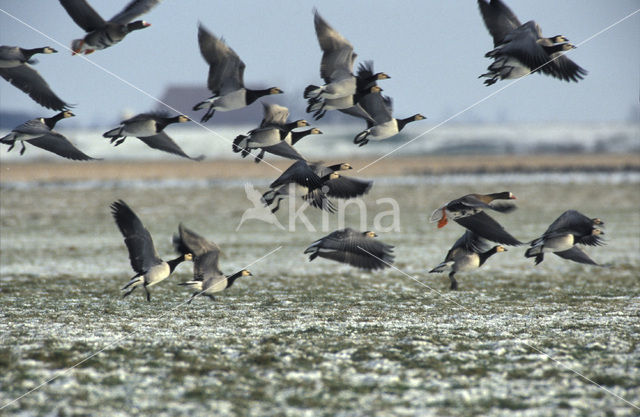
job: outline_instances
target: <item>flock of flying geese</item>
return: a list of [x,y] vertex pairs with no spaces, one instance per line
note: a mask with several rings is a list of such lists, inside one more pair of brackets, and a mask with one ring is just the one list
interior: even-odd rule
[[[367,127],[353,138],[357,146],[394,137],[409,123],[425,119],[420,113],[406,118],[393,118],[391,99],[383,94],[376,82],[390,78],[385,72],[374,72],[372,61],[361,62],[354,75],[356,54],[350,42],[328,24],[316,10],[314,14],[315,31],[322,53],[320,74],[325,84],[307,86],[304,91],[308,112],[318,121],[331,109],[365,120]],[[260,163],[267,153],[295,160],[262,196],[263,203],[275,213],[282,199],[302,191],[303,199],[314,207],[334,213],[336,208],[329,198],[347,199],[365,195],[373,185],[371,181],[344,176],[338,172],[352,169],[348,162],[328,166],[307,161],[294,146],[303,137],[322,133],[319,129],[293,130],[311,125],[304,119],[288,122],[289,109],[263,102],[264,114],[259,126],[234,140],[231,149],[244,158],[256,149],[255,163]],[[121,199],[111,205],[112,214],[124,238],[135,275],[123,289],[125,297],[141,285],[150,301],[149,287],[167,278],[181,261],[194,261],[194,279],[182,284],[195,290],[189,302],[197,295],[210,296],[231,286],[238,277],[252,275],[245,269],[227,277],[219,268],[219,247],[181,224],[173,240],[180,257],[164,262],[155,249],[150,234],[133,210]],[[477,0],[485,24],[494,41],[494,48],[485,55],[493,61],[481,76],[488,87],[501,79],[512,79],[538,72],[566,81],[578,81],[588,73],[563,54],[574,46],[563,36],[544,37],[534,20],[521,24],[512,11],[500,0]],[[450,268],[451,289],[457,289],[456,272],[477,268],[495,253],[506,251],[503,245],[523,245],[486,213],[487,209],[506,213],[516,208],[513,204],[494,202],[516,198],[509,192],[484,195],[472,194],[453,200],[434,211],[430,219],[441,228],[452,219],[467,229],[451,248],[444,261],[429,272],[440,272]],[[83,153],[54,128],[57,122],[74,115],[32,66],[34,55],[56,53],[52,47],[29,49],[0,45],[0,75],[41,105],[60,112],[52,117],[32,119],[17,127],[0,140],[11,149],[20,141],[20,155],[25,152],[25,142],[66,158],[76,160],[96,159]],[[213,95],[195,105],[193,110],[205,110],[201,123],[209,121],[217,111],[233,111],[250,105],[261,97],[284,93],[280,88],[250,89],[244,86],[245,63],[223,40],[199,24],[198,41],[201,54],[209,66],[207,84]],[[149,27],[149,23],[135,19],[155,7],[161,0],[134,0],[109,20],[105,20],[84,0],[59,0],[74,22],[86,32],[84,38],[71,41],[72,54],[87,54],[110,47],[121,41],[131,32]],[[555,221],[540,238],[533,240],[525,254],[539,264],[547,251],[576,262],[598,265],[576,244],[600,245],[603,222],[569,209]],[[336,231],[311,244],[305,251],[310,260],[321,257],[369,270],[383,269],[394,263],[393,247],[377,240],[374,231],[361,232],[349,228]],[[163,131],[169,124],[189,122],[188,116],[149,112],[130,118],[103,134],[116,147],[129,136],[137,137],[150,147],[198,161],[204,156],[190,157]],[[502,244],[490,248],[490,241]]]

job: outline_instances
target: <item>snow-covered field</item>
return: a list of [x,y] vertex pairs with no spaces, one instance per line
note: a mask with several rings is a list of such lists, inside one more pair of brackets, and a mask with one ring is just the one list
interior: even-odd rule
[[[302,252],[308,244],[337,227],[338,215],[325,224],[319,211],[305,210],[310,225],[289,222],[287,203],[277,215],[285,230],[257,220],[248,220],[236,231],[244,210],[253,206],[246,197],[243,182],[179,181],[2,185],[0,203],[0,402],[3,415],[146,415],[351,416],[502,415],[506,416],[599,415],[634,416],[640,401],[640,201],[637,174],[578,174],[571,176],[510,175],[379,178],[364,201],[369,229],[376,215],[390,209],[384,198],[399,201],[399,229],[379,233],[379,238],[395,246],[396,268],[370,274],[320,258],[310,263]],[[443,258],[462,230],[455,222],[440,230],[427,221],[431,211],[449,199],[471,192],[511,191],[518,197],[518,211],[494,217],[523,242],[538,236],[564,210],[572,208],[605,221],[607,246],[586,249],[604,268],[583,266],[550,255],[536,268],[519,247],[494,256],[478,271],[458,274],[459,292],[449,292],[447,275],[426,273]],[[249,265],[254,277],[243,278],[214,301],[202,297],[186,306],[189,293],[175,284],[190,278],[191,264],[181,265],[173,277],[152,288],[151,304],[138,291],[122,300],[119,289],[132,275],[126,249],[107,206],[121,197],[135,209],[154,237],[160,256],[172,257],[170,239],[180,221],[222,246],[221,268],[228,274]],[[347,225],[360,228],[359,206],[352,205],[344,216]]]

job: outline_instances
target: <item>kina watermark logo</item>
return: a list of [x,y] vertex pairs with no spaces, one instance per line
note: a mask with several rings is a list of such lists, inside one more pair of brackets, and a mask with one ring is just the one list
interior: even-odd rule
[[[359,221],[359,226],[361,230],[371,229],[380,232],[400,232],[400,206],[396,200],[389,197],[375,199],[375,205],[367,205],[363,198],[339,199],[332,201],[324,200],[320,206],[326,208],[322,210],[317,207],[311,207],[308,201],[303,198],[294,184],[287,185],[285,189],[276,190],[276,198],[267,198],[275,190],[270,190],[264,195],[248,182],[244,186],[247,200],[251,203],[252,207],[246,208],[236,229],[237,232],[246,222],[258,221],[272,225],[281,230],[295,232],[298,227],[303,226],[308,232],[315,232],[320,231],[327,232],[348,227],[357,227],[353,220]],[[275,212],[286,214],[288,221],[280,220]],[[319,221],[321,225],[314,225],[310,218]],[[372,227],[368,227],[370,218]],[[280,204],[285,200],[288,204]],[[346,223],[349,216],[349,224]]]
[[285,231],[285,227],[280,222],[277,217],[268,206],[266,206],[261,193],[253,187],[253,185],[246,182],[244,186],[247,199],[253,204],[253,207],[246,209],[243,213],[240,222],[237,227],[236,232],[240,229],[246,220],[257,220],[274,225],[280,229]]

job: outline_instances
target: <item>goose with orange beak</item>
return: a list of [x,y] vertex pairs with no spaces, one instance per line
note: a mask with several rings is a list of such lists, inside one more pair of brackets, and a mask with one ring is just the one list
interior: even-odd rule
[[444,227],[450,218],[467,229],[488,240],[508,245],[517,246],[523,243],[511,235],[496,221],[483,211],[489,209],[503,213],[507,213],[516,209],[515,205],[511,203],[503,203],[495,202],[495,200],[506,200],[517,199],[509,190],[504,192],[487,194],[469,194],[449,202],[434,211],[430,218],[430,222],[437,222],[438,228]]

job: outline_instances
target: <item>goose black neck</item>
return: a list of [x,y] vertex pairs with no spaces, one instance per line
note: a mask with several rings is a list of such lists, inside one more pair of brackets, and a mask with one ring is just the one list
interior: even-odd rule
[[488,194],[487,196],[491,198],[491,200],[506,200],[510,199],[510,192],[506,191],[504,192],[503,192]]
[[148,26],[144,21],[140,20],[137,21],[126,24],[127,30],[129,32],[142,29]]
[[311,133],[312,129],[307,130],[295,132],[291,132],[292,138],[291,136],[291,141],[292,145],[294,145],[301,139],[305,137]]
[[48,118],[44,118],[44,123],[50,128],[48,129],[53,129],[57,122],[62,119],[64,118],[64,114],[65,112],[64,111],[59,113],[54,116]]
[[234,281],[240,277],[242,276],[242,271],[240,271],[228,277],[227,278],[227,288],[233,285]]
[[401,119],[396,119],[398,128],[398,131],[400,131],[409,123],[415,121],[415,116],[412,116],[407,118]]
[[20,48],[20,49],[26,60],[28,60],[34,55],[40,53],[45,53],[45,46],[41,48],[26,49]]
[[480,253],[478,254],[480,262],[479,263],[480,266],[484,264],[488,258],[497,253],[497,250],[498,246],[496,246],[491,249],[483,253]]
[[169,124],[178,123],[179,121],[180,116],[174,116],[176,117],[165,118],[161,118],[157,119],[156,124],[158,128],[158,131],[163,129],[164,128]]
[[297,126],[298,128],[298,121],[294,121],[286,124],[282,126],[282,129],[286,131],[287,133],[296,128]]
[[267,89],[257,90],[254,90],[246,89],[246,94],[245,98],[246,102],[247,105],[251,104],[259,98],[270,94],[271,90],[271,88]]
[[174,259],[167,261],[167,265],[168,264],[170,269],[170,273],[172,273],[178,265],[184,261],[185,261],[185,256],[183,255],[180,256]]

